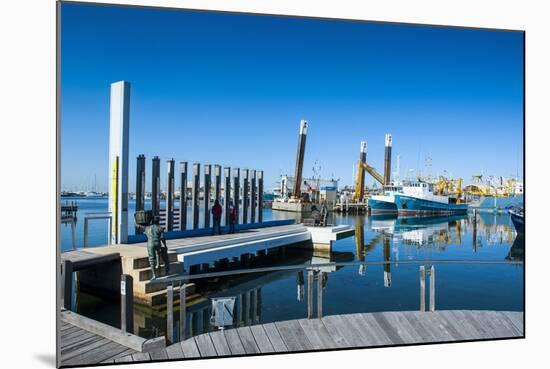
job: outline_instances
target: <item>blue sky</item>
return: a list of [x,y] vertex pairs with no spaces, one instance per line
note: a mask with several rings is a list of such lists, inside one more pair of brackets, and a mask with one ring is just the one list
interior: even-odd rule
[[432,174],[448,173],[469,180],[474,173],[510,176],[523,172],[523,34],[519,32],[467,29],[296,18],[73,4],[63,4],[61,23],[61,163],[62,188],[87,189],[96,181],[98,190],[107,190],[110,83],[120,80],[131,81],[130,144],[130,189],[134,190],[135,158],[139,153],[147,156],[147,181],[150,176],[150,160],[155,154],[161,157],[162,188],[165,188],[165,161],[171,159],[265,170],[267,190],[271,188],[281,173],[293,174],[300,118],[310,121],[304,168],[306,175],[311,175],[313,163],[318,159],[323,177],[341,178],[341,185],[351,183],[353,166],[357,159],[360,140],[368,141],[367,161],[381,172],[383,167],[384,133],[393,133],[393,158],[400,154],[402,175],[410,169],[425,172],[426,156],[432,158]]

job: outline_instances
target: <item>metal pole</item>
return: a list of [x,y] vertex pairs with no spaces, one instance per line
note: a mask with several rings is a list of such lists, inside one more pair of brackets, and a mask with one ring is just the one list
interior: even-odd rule
[[[145,170],[145,161],[146,159],[144,155],[139,155],[137,158],[137,162],[136,185],[136,205],[135,212],[144,210],[145,185],[146,181],[145,176],[146,175]],[[139,234],[143,232],[142,228],[135,226],[135,233]]]
[[174,215],[174,202],[175,180],[175,161],[176,160],[172,159],[167,162],[167,189],[166,212],[166,227],[167,231],[173,231]]
[[430,269],[430,279],[429,283],[430,283],[429,304],[429,308],[431,312],[435,312],[435,268],[433,264]]
[[242,211],[243,209],[242,222],[244,224],[246,224],[248,220],[248,208],[249,182],[249,170],[244,168],[243,173],[243,190]]
[[307,290],[307,319],[311,319],[313,315],[313,286],[314,272],[312,271],[308,271]]
[[124,333],[134,333],[133,305],[133,280],[132,276],[126,274],[122,274],[120,284],[121,310],[121,331]]
[[425,304],[425,267],[426,266],[422,265],[419,267],[420,285],[420,311],[424,313],[426,309]]
[[173,285],[171,284],[167,286],[167,329],[166,327],[167,341],[170,343],[174,343],[174,333],[173,310]]
[[204,228],[210,228],[210,216],[211,218],[210,209],[210,197],[211,177],[211,173],[212,167],[209,163],[204,166],[204,199],[203,197],[204,203]]
[[193,163],[193,180],[192,184],[193,188],[192,204],[193,228],[194,229],[199,229],[199,201],[200,179],[200,163]]
[[225,167],[224,170],[225,181],[224,194],[225,216],[225,226],[229,225],[229,212],[231,200],[231,171],[230,167]]
[[251,207],[250,223],[255,223],[256,217],[256,170],[251,170],[251,189],[250,198],[251,202],[250,209]]
[[261,171],[258,171],[258,221],[260,224],[263,220],[263,170],[259,170]]
[[179,331],[180,341],[183,341],[185,338],[186,313],[186,284],[182,284],[180,287],[180,291],[179,295],[180,301],[179,324]]
[[[365,171],[363,167],[358,167],[357,170],[360,171],[360,186],[359,193],[357,196],[359,202],[363,202],[365,183]],[[360,156],[359,158],[362,164],[366,163],[367,142],[363,140],[360,144]]]
[[233,193],[234,193],[233,197],[234,205],[236,212],[236,219],[235,223],[238,224],[239,222],[239,210],[240,206],[239,202],[240,202],[239,198],[240,184],[240,169],[238,168],[234,168],[234,180]]
[[179,213],[180,230],[186,230],[187,228],[187,179],[188,163],[183,160],[180,164],[180,215]]
[[151,194],[152,208],[153,216],[158,216],[160,213],[160,158],[156,155],[152,160],[152,187]]

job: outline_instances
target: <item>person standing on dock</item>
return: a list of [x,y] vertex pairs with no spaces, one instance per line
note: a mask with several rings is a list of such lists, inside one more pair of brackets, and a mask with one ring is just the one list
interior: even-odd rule
[[235,233],[235,226],[237,219],[237,214],[235,206],[232,203],[229,209],[229,229],[228,233]]
[[220,204],[218,199],[216,199],[211,211],[213,216],[213,235],[217,234],[216,233],[216,227],[218,230],[218,232],[221,236],[221,224],[222,208]]
[[169,260],[166,242],[164,235],[164,228],[159,224],[160,220],[160,216],[154,216],[151,224],[145,227],[145,231],[144,232],[147,237],[147,247],[149,263],[152,273],[152,279],[156,279],[158,275],[157,274],[156,269],[160,268],[160,263],[159,256],[162,257],[165,267],[167,276],[169,273]]

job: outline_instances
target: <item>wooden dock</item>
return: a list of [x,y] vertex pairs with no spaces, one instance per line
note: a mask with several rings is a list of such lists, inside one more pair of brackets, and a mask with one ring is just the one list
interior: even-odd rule
[[327,316],[320,319],[304,319],[283,321],[216,331],[199,335],[152,352],[115,357],[105,362],[126,362],[232,356],[338,349],[358,347],[375,347],[397,345],[491,339],[519,338],[524,336],[523,312],[492,311],[449,310],[432,312],[419,312],[413,311],[397,312],[362,313]]
[[121,357],[126,357],[139,352],[112,341],[106,338],[83,329],[65,321],[60,322],[61,329],[60,340],[61,366],[72,366],[97,364],[105,361],[110,362]]

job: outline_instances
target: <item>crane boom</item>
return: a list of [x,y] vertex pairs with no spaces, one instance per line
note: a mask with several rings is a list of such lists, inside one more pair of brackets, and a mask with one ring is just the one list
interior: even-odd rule
[[372,167],[366,163],[359,160],[357,166],[357,170],[355,187],[355,191],[354,195],[353,200],[363,200],[359,197],[362,197],[363,191],[361,177],[364,172],[362,171],[367,171],[371,176],[383,186],[385,184],[384,177],[380,174]]

